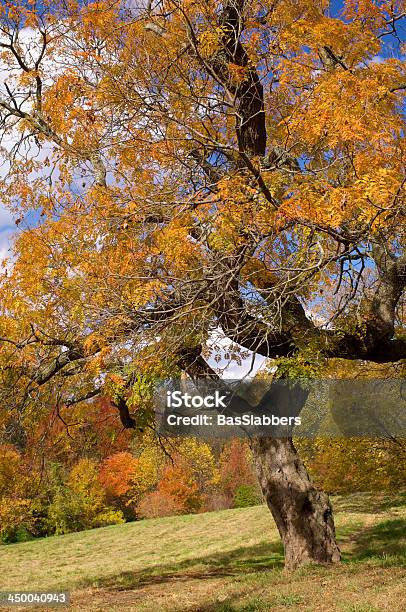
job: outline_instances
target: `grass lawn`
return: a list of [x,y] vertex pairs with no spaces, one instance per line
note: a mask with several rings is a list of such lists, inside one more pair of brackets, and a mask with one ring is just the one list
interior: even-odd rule
[[264,506],[144,521],[0,547],[0,590],[71,590],[72,610],[121,610],[187,612],[251,612],[265,610],[341,611],[345,612],[406,611],[406,493],[395,496],[357,494],[333,499],[338,536],[344,560],[340,566],[332,568],[308,567],[289,574],[283,571],[283,553],[276,528],[268,511]]

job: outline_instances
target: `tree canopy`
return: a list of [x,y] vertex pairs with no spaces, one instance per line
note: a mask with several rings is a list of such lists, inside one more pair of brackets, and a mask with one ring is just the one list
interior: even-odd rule
[[152,379],[184,371],[192,375],[215,375],[207,361],[209,340],[217,329],[233,343],[231,359],[244,349],[272,359],[359,359],[382,363],[398,361],[406,355],[402,297],[406,281],[406,255],[404,251],[404,114],[405,68],[400,58],[383,53],[386,38],[396,39],[402,1],[346,0],[339,14],[333,14],[328,0],[227,1],[162,0],[137,6],[107,0],[99,2],[11,0],[0,8],[2,202],[14,211],[19,228],[12,256],[1,274],[0,320],[1,400],[6,413],[29,414],[52,404],[64,410],[101,393],[112,398],[126,427],[142,426],[147,418],[142,400],[143,388]]

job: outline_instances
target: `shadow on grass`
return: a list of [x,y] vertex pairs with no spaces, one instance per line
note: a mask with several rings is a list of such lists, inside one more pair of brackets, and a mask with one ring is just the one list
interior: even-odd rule
[[391,519],[380,523],[371,527],[361,530],[359,534],[352,538],[353,542],[350,552],[344,555],[344,560],[350,562],[364,562],[368,560],[374,560],[386,566],[406,566],[406,519]]
[[[163,565],[155,565],[140,571],[127,571],[95,581],[91,580],[91,586],[117,590],[125,590],[149,585],[192,580],[203,580],[221,577],[233,577],[244,574],[273,569],[283,568],[284,560],[282,543],[270,543],[247,547],[241,547],[225,553],[215,553],[205,556],[201,556],[176,563]],[[89,586],[89,582],[85,581],[81,586]]]

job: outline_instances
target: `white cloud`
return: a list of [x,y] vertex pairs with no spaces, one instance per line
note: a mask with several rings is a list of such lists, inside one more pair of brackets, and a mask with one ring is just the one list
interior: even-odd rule
[[[225,336],[221,328],[218,328],[211,333],[207,343],[208,348],[211,353],[207,360],[210,366],[217,371],[223,379],[238,380],[248,377],[252,377],[261,369],[270,364],[270,360],[262,356],[242,348],[237,344],[232,342],[229,338]],[[232,352],[237,353],[242,352],[244,356],[238,361],[229,356]]]
[[[13,231],[11,228],[8,228],[0,232],[0,265],[4,259],[13,256],[11,251]],[[1,216],[1,210],[0,212],[0,218]]]
[[13,222],[12,216],[9,210],[8,210],[2,206],[0,206],[0,231],[1,233],[3,227],[4,228],[10,226]]
[[380,55],[375,55],[369,60],[368,64],[380,64],[385,62],[386,60],[386,58]]

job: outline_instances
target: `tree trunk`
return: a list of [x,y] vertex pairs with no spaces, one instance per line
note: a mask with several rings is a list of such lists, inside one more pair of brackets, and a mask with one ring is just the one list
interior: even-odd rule
[[250,441],[260,485],[268,506],[274,518],[283,542],[285,554],[285,568],[290,569],[309,563],[335,563],[340,561],[340,552],[336,542],[334,522],[328,496],[314,487],[302,462],[294,446],[291,438],[256,438]]

